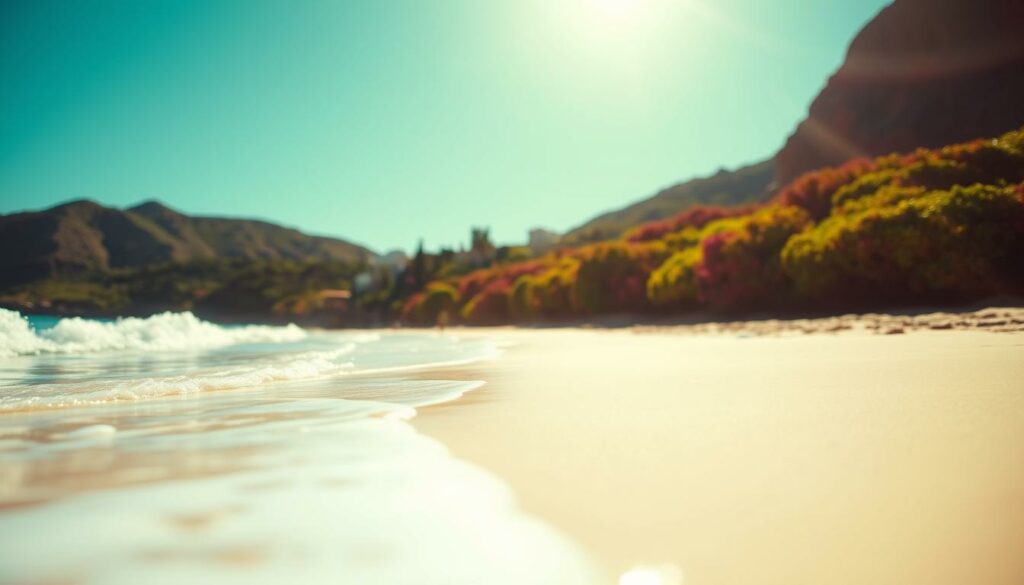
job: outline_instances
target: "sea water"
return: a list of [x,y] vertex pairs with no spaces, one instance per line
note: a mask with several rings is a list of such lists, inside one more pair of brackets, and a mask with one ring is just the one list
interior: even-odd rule
[[31,320],[11,311],[0,310],[0,583],[139,583],[570,584],[599,582],[593,567],[575,545],[541,522],[519,510],[513,495],[499,479],[451,456],[444,446],[417,433],[408,421],[422,407],[452,400],[483,385],[479,380],[430,380],[429,368],[489,359],[499,350],[489,339],[431,333],[310,331],[297,327],[219,326],[183,312],[105,322],[85,319]]

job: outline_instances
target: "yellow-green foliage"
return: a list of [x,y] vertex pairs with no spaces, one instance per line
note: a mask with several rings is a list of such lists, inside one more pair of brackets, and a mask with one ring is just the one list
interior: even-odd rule
[[700,246],[695,245],[675,253],[650,275],[647,285],[647,296],[655,306],[682,306],[696,304],[699,295],[697,269],[702,257]]
[[812,229],[792,238],[782,251],[783,268],[794,280],[798,292],[811,299],[832,296],[840,299],[859,294],[883,294],[900,297],[922,294],[965,294],[997,290],[1002,280],[1012,276],[1008,272],[1021,249],[1024,209],[1015,188],[976,185],[943,191],[900,190],[901,195],[919,194],[915,197],[894,197],[886,200],[886,191],[875,195],[877,204],[847,207],[848,213],[834,215]]
[[760,304],[774,304],[786,295],[786,279],[779,264],[779,254],[788,239],[810,224],[809,216],[802,208],[793,206],[769,206],[750,215],[730,220],[725,229],[714,230],[702,240],[702,259],[697,271],[701,300],[710,305],[722,308],[737,308]]
[[588,246],[580,250],[573,256],[579,260],[579,266],[571,292],[571,305],[576,313],[583,315],[600,313],[643,310],[647,307],[646,284],[650,274],[669,254],[664,242],[657,242],[637,244],[622,242],[611,242]]
[[833,209],[833,216],[845,216],[871,209],[878,209],[896,204],[900,201],[919,198],[928,193],[923,187],[903,187],[892,185],[886,185],[869,194],[862,195],[855,199],[848,199],[841,202],[837,202]]
[[576,280],[580,264],[579,260],[571,257],[560,258],[553,267],[538,274],[521,276],[514,284],[510,298],[510,312],[513,317],[519,319],[531,319],[541,317],[549,318],[569,315],[572,311],[571,298],[573,286]]
[[[446,302],[462,302],[461,313],[466,322],[479,323],[586,316],[611,312],[708,307],[730,309],[783,307],[795,303],[856,305],[974,298],[999,292],[1024,293],[1024,152],[1024,130],[995,139],[847,163],[839,167],[809,173],[783,188],[773,201],[745,209],[701,209],[631,230],[624,239],[560,251],[525,262],[498,263],[459,278],[446,291]],[[426,304],[427,291],[413,298],[406,307]]]
[[457,310],[459,302],[459,295],[457,289],[449,283],[443,282],[433,282],[426,287],[422,303],[418,307],[418,318],[421,323],[431,324],[436,323],[442,314],[453,316]]
[[777,256],[789,237],[805,228],[810,223],[807,213],[800,207],[773,205],[744,216],[718,220],[707,225],[699,234],[694,245],[675,253],[652,273],[647,283],[647,296],[654,305],[664,307],[684,307],[702,300],[715,305],[735,307],[772,294],[772,289],[781,286],[782,276]]
[[891,168],[879,171],[868,173],[839,188],[832,196],[832,209],[839,207],[847,203],[875,193],[881,188],[892,184],[899,174]]
[[697,245],[700,241],[704,230],[692,227],[687,227],[681,230],[671,233],[665,236],[662,241],[664,242],[668,250],[673,251],[679,251]]

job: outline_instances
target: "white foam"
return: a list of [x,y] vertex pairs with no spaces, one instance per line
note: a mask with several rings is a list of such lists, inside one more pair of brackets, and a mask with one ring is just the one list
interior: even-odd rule
[[33,330],[26,319],[15,311],[0,309],[0,357],[49,353],[84,353],[125,350],[159,350],[204,349],[247,343],[282,343],[304,339],[308,333],[293,324],[283,327],[259,326],[224,327],[199,319],[190,312],[175,313],[167,312],[144,318],[122,318],[112,322],[104,322],[75,318],[63,318],[54,327],[40,331]]
[[110,438],[114,436],[117,430],[114,426],[106,424],[95,424],[81,427],[65,434],[63,438],[72,440],[83,439]]
[[207,369],[182,375],[72,384],[41,384],[10,388],[0,399],[0,411],[94,405],[112,402],[133,401],[179,395],[192,395],[205,392],[256,387],[268,383],[310,379],[343,373],[351,369],[352,363],[337,361],[354,350],[355,344],[350,343],[336,350],[277,357],[277,363],[237,367],[228,369]]
[[[213,399],[196,426],[181,423],[196,415],[190,407],[156,416],[123,414],[120,419],[125,428],[105,452],[88,441],[69,446],[38,442],[29,458],[11,464],[22,479],[13,479],[6,501],[29,496],[31,504],[0,512],[0,580],[12,583],[61,582],[112,585],[203,583],[255,585],[292,582],[312,585],[346,583],[365,585],[590,585],[605,583],[584,552],[549,526],[521,512],[509,487],[493,475],[453,458],[445,447],[393,417],[369,417],[373,403],[332,399],[309,399],[237,406]],[[86,488],[67,484],[47,494],[27,479],[66,466],[78,471],[84,461],[106,471],[103,481]],[[200,470],[205,472],[182,478],[182,470]]]
[[[428,337],[322,332],[303,342],[179,355],[165,360],[137,354],[64,355],[11,359],[0,368],[0,378],[22,370],[15,383],[0,386],[0,409],[11,406],[94,404],[93,408],[54,408],[0,417],[0,543],[0,581],[14,583],[73,582],[87,585],[207,583],[258,585],[292,581],[305,584],[585,585],[604,582],[583,551],[552,528],[520,511],[508,486],[487,472],[454,459],[443,445],[419,434],[405,422],[419,406],[453,400],[482,382],[353,376],[349,373],[482,358],[493,354],[490,344]],[[21,330],[23,347],[57,341],[34,334],[17,315],[9,330]],[[126,404],[119,401],[176,394],[187,397]],[[248,391],[208,392],[245,387]]]

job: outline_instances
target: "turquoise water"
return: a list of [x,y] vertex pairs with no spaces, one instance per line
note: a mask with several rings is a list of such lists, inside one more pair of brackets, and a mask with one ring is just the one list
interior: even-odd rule
[[37,330],[48,329],[53,327],[58,324],[61,319],[61,317],[46,315],[29,315],[25,317],[31,327]]

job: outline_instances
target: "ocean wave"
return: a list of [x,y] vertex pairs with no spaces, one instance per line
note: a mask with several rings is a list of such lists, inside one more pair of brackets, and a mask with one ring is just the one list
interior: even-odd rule
[[78,383],[40,384],[6,388],[0,399],[0,412],[30,409],[96,405],[114,402],[123,402],[182,395],[192,395],[204,392],[250,388],[270,383],[312,379],[342,374],[352,370],[352,362],[338,360],[353,352],[356,344],[350,343],[332,351],[310,352],[277,358],[277,363],[225,369],[207,369],[180,375],[125,380]]
[[246,343],[281,343],[302,340],[308,335],[304,330],[293,324],[284,327],[262,326],[222,327],[200,319],[190,312],[166,312],[146,318],[122,318],[112,322],[104,322],[75,318],[61,319],[54,327],[38,331],[32,328],[26,318],[17,312],[0,308],[0,357],[54,353],[87,353],[108,351],[139,350],[150,351],[157,350],[206,349]]

